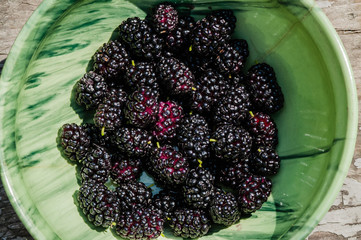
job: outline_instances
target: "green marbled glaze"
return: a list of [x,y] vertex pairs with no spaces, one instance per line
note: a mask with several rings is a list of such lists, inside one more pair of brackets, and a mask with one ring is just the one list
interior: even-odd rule
[[[247,66],[264,60],[274,66],[286,100],[285,108],[274,116],[279,127],[280,141],[278,151],[283,160],[280,174],[273,178],[273,193],[263,208],[248,219],[242,219],[240,223],[225,229],[214,228],[204,239],[298,239],[306,236],[327,211],[340,188],[347,171],[353,152],[357,123],[357,102],[354,83],[347,58],[337,36],[319,9],[310,1],[247,0],[215,2],[201,0],[194,1],[195,9],[191,13],[198,19],[208,11],[208,7],[234,9],[238,19],[236,37],[243,37],[249,42],[251,55]],[[14,207],[33,236],[38,239],[115,239],[111,231],[100,231],[89,226],[76,205],[76,193],[78,186],[75,167],[64,160],[57,147],[57,132],[62,124],[70,122],[81,123],[86,114],[74,102],[71,94],[74,83],[85,73],[90,58],[99,47],[110,39],[113,31],[124,19],[134,16],[144,17],[147,10],[155,1],[125,0],[79,1],[44,1],[25,26],[16,42],[6,63],[0,83],[1,141],[1,160],[3,181]],[[165,231],[166,238],[173,238],[171,231]],[[186,11],[187,2],[181,2],[182,9]]]

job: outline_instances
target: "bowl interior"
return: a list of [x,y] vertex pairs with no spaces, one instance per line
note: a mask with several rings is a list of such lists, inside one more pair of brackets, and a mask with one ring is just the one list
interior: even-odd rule
[[[307,235],[331,205],[347,171],[352,153],[346,156],[344,152],[353,151],[354,140],[348,131],[356,124],[350,117],[350,111],[357,112],[355,106],[350,103],[351,76],[347,69],[347,63],[341,63],[340,48],[335,47],[335,34],[324,21],[322,13],[309,1],[278,1],[270,0],[209,1],[180,2],[182,11],[189,11],[189,6],[194,6],[190,13],[198,20],[212,9],[230,8],[234,10],[238,20],[235,37],[247,39],[250,49],[250,56],[247,67],[259,62],[267,62],[274,67],[285,96],[285,108],[274,116],[279,129],[279,142],[278,152],[282,159],[281,171],[273,180],[272,194],[261,210],[227,229],[213,228],[204,239],[242,239],[299,238]],[[76,166],[68,163],[60,154],[56,141],[58,130],[64,123],[80,123],[91,118],[74,101],[72,90],[75,83],[85,73],[92,55],[103,43],[117,36],[112,32],[126,18],[135,16],[144,17],[150,6],[158,1],[89,0],[77,1],[59,1],[45,1],[31,18],[20,35],[5,66],[1,82],[1,155],[3,179],[6,183],[11,200],[28,229],[37,239],[112,239],[116,236],[110,230],[104,232],[90,226],[77,206],[76,195],[79,185],[76,175]],[[171,232],[165,231],[165,238],[174,238]],[[150,179],[143,176],[145,182]]]

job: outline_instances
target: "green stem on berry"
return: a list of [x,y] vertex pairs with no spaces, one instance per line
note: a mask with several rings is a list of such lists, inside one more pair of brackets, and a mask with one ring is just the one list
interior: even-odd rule
[[192,44],[189,48],[189,52],[193,51],[192,50]]
[[169,217],[167,217],[167,220],[170,221],[172,219]]
[[158,142],[156,142],[157,148],[160,148],[160,143]]
[[190,111],[189,115],[192,115],[193,113],[194,112]]
[[254,117],[254,115],[252,111],[249,111],[250,114],[253,119]]
[[112,222],[110,226],[110,228],[112,228],[116,226],[116,222]]
[[202,160],[198,159],[197,160],[199,163],[199,167],[202,168],[202,162],[203,164]]
[[105,134],[105,126],[103,126],[101,130],[101,136],[104,136]]
[[259,152],[261,152],[261,149],[259,148],[256,150]]
[[133,60],[131,60],[132,66],[135,66],[135,61]]
[[146,187],[148,188],[150,188],[156,185],[154,183],[148,186]]
[[165,237],[165,235],[163,233],[159,234],[163,237]]
[[194,91],[198,90],[194,87],[190,88]]
[[217,142],[217,140],[215,139],[209,139],[210,142]]
[[150,144],[153,142],[149,141],[146,143]]
[[229,77],[230,80],[232,77],[232,75],[230,73],[228,77]]

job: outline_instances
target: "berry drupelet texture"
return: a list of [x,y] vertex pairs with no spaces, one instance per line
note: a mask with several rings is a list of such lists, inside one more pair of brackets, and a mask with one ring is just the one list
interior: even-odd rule
[[183,116],[183,108],[176,103],[171,101],[166,101],[168,102],[160,102],[159,107],[158,119],[155,125],[153,132],[153,134],[158,141],[169,140],[175,137],[176,133],[176,131]]
[[143,86],[129,95],[125,110],[125,117],[129,120],[131,124],[137,127],[144,128],[150,125],[150,124],[154,124],[157,120],[158,113],[159,109],[158,97],[158,93],[149,87]]
[[137,17],[132,17],[134,18],[129,18],[121,23],[122,24],[118,27],[119,31],[120,39],[128,45],[132,54],[133,54],[137,57],[148,59],[150,60],[161,56],[163,48],[163,39],[157,35],[155,31],[151,27],[147,20],[142,20]]
[[166,3],[160,3],[154,8],[153,9],[153,22],[154,28],[158,34],[165,34],[170,32],[174,30],[178,25],[178,12],[173,5],[174,4]]
[[191,42],[192,32],[195,25],[195,21],[193,17],[189,16],[181,16],[180,18],[179,16],[179,21],[178,26],[165,37],[165,42],[167,49],[171,52],[176,53],[180,53],[188,50],[191,45]]
[[180,53],[179,58],[192,72],[195,76],[195,79],[199,78],[200,76],[204,74],[204,72],[211,68],[215,68],[212,65],[214,61],[214,57],[212,56],[205,56],[201,55],[194,51],[188,52],[184,51],[183,53]]
[[235,75],[234,74],[232,75],[225,76],[226,80],[228,78],[230,84],[232,88],[236,88],[240,86],[243,86],[245,82],[245,76],[241,73]]
[[133,240],[136,239],[143,240],[156,239],[162,234],[164,221],[159,212],[153,209],[149,208],[139,208],[132,211],[126,211],[121,213],[116,223],[115,227],[115,231],[121,238]]
[[218,173],[218,181],[222,184],[231,188],[236,189],[244,179],[248,178],[251,174],[250,164],[248,158],[247,158],[235,163],[227,163],[222,165]]
[[236,162],[243,159],[247,158],[251,151],[252,145],[252,138],[248,132],[244,128],[231,125],[222,125],[216,129],[212,136],[215,141],[211,143],[212,148],[216,157],[224,160],[230,162]]
[[255,151],[250,155],[250,159],[251,169],[253,173],[263,176],[269,176],[277,174],[279,170],[280,166],[280,159],[275,149],[265,146],[261,146]]
[[192,209],[182,208],[175,211],[172,218],[170,222],[170,226],[173,230],[174,235],[184,238],[192,238],[192,239],[201,237],[207,234],[211,226],[211,222],[207,215],[203,210],[199,209]]
[[229,9],[220,9],[222,10],[218,10],[212,11],[212,15],[217,17],[221,17],[225,19],[225,20],[228,24],[231,29],[230,35],[231,34],[235,31],[237,19],[233,13],[233,11]]
[[228,22],[221,16],[210,15],[198,21],[197,21],[196,25],[193,31],[193,36],[192,49],[198,53],[204,56],[215,54],[219,49],[222,46],[230,39],[231,29]]
[[252,175],[247,178],[243,180],[239,186],[238,195],[238,202],[240,209],[243,214],[250,214],[261,208],[264,202],[266,202],[271,192],[272,185],[271,181],[265,177],[256,176]]
[[84,106],[87,110],[96,108],[103,100],[104,97],[107,90],[107,85],[103,77],[100,75],[92,71],[91,71],[87,73],[76,83],[76,94],[75,98],[77,103],[80,105]]
[[152,198],[152,194],[151,189],[147,187],[144,183],[134,181],[136,182],[130,182],[121,184],[120,186],[116,188],[116,193],[119,200],[119,205],[121,210],[124,211],[131,211],[138,208],[142,208],[149,207],[151,203]]
[[93,146],[95,145],[103,147],[109,150],[113,148],[113,147],[110,140],[110,135],[112,134],[104,133],[104,135],[101,134],[101,131],[95,124],[91,123],[86,123],[82,125],[82,126],[87,135],[90,137],[91,146]]
[[191,107],[194,110],[198,112],[209,112],[217,101],[222,98],[230,87],[229,85],[221,74],[211,69],[207,69],[197,80],[196,85],[196,90],[192,92]]
[[119,148],[122,153],[124,153],[130,157],[145,157],[149,155],[152,149],[152,135],[148,131],[138,128],[130,128],[124,127],[116,130],[112,138],[112,142]]
[[127,84],[133,91],[137,90],[140,86],[147,86],[154,90],[154,91],[159,92],[159,86],[157,80],[157,76],[155,70],[155,64],[148,62],[137,62],[133,64],[135,65],[129,65],[126,70],[126,76]]
[[177,131],[177,135],[178,145],[179,149],[182,151],[189,161],[193,161],[197,162],[198,159],[203,160],[201,159],[206,159],[210,157],[210,141],[209,143],[210,135],[210,131],[208,127],[208,123],[206,121],[204,117],[198,114],[195,114],[190,116],[185,117],[181,123]]
[[165,88],[170,91],[171,94],[175,95],[186,94],[191,92],[194,85],[194,81],[195,81],[193,73],[189,69],[186,65],[179,60],[175,58],[171,57],[172,58],[162,58],[158,64],[158,73],[164,87]]
[[140,177],[142,169],[141,166],[141,160],[138,158],[131,158],[124,156],[120,154],[114,154],[112,158],[112,163],[110,171],[110,176],[113,181],[118,184],[120,184],[128,182],[135,181]]
[[236,197],[231,193],[226,193],[222,191],[224,190],[218,189],[214,192],[214,197],[210,203],[209,212],[214,223],[221,224],[226,226],[230,226],[237,222],[240,218],[241,214],[240,214]]
[[165,185],[173,186],[176,185],[183,184],[187,177],[189,169],[188,163],[179,151],[174,150],[170,145],[166,145],[159,148],[154,149],[151,159],[150,157],[150,165],[152,174],[156,174]]
[[87,155],[85,159],[82,162],[82,167],[80,173],[82,181],[83,182],[91,180],[94,181],[98,183],[103,183],[107,182],[110,170],[111,170],[111,160],[112,156],[111,155],[105,148],[97,146],[94,146]]
[[65,156],[70,160],[76,162],[80,161],[85,158],[87,151],[91,144],[91,140],[89,136],[82,126],[73,123],[71,124],[65,124],[60,128],[59,133],[59,140]]
[[227,43],[226,45],[220,47],[218,51],[216,53],[215,61],[215,65],[222,74],[237,74],[241,71],[245,64],[246,60],[237,50]]
[[175,210],[181,206],[181,198],[178,192],[174,192],[170,190],[161,190],[159,193],[153,196],[152,203],[153,207],[161,211],[162,213],[162,217],[167,220],[172,217]]
[[277,82],[276,75],[273,68],[269,65],[265,63],[261,63],[251,67],[248,73],[247,78],[247,82],[251,95],[251,99],[253,103],[255,108],[260,111],[267,113],[273,113],[279,111],[283,107],[284,103],[284,97],[281,88]]
[[107,131],[112,131],[121,126],[123,118],[122,111],[123,107],[125,104],[126,92],[121,89],[115,89],[106,93],[106,96],[103,101],[98,107],[94,116],[94,121],[95,125],[101,129],[103,128]]
[[119,201],[114,193],[108,189],[102,184],[97,183],[93,181],[88,181],[83,183],[78,192],[77,198],[80,208],[89,221],[96,226],[100,226],[106,228],[110,226],[118,217],[119,213]]
[[94,65],[93,67],[94,71],[101,75],[106,79],[110,79],[114,80],[119,77],[120,74],[125,71],[126,66],[130,63],[130,57],[124,45],[116,40],[108,43],[104,43],[104,45],[94,54],[93,59]]
[[224,97],[219,100],[215,107],[214,120],[218,125],[225,124],[229,124],[240,125],[242,121],[246,118],[249,111],[251,107],[250,96],[244,85],[241,85],[235,88],[231,88]]
[[248,42],[246,40],[242,39],[232,39],[231,41],[230,39],[230,44],[236,52],[237,51],[243,58],[244,62],[246,62],[246,61],[249,56],[249,51]]
[[215,177],[207,170],[203,168],[198,167],[190,170],[184,185],[183,186],[183,193],[185,201],[190,207],[197,208],[207,208],[214,195],[214,181]]
[[274,148],[277,146],[278,142],[278,132],[276,124],[270,115],[260,112],[250,112],[245,122],[246,127],[248,131],[252,136],[253,138],[254,148],[257,148],[259,146],[269,146]]

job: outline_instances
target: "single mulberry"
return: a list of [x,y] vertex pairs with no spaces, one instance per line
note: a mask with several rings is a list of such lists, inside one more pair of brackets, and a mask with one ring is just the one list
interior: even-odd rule
[[218,181],[225,186],[228,186],[234,189],[236,189],[240,184],[240,183],[251,175],[252,176],[250,163],[248,158],[247,158],[235,163],[227,163],[222,165],[219,170],[218,175]]
[[163,48],[163,39],[157,35],[155,31],[151,27],[147,20],[142,20],[137,17],[132,17],[134,18],[129,18],[121,23],[122,24],[118,27],[120,39],[128,45],[132,53],[137,57],[148,59],[150,60],[161,56]]
[[165,146],[155,149],[149,162],[151,165],[153,175],[156,174],[166,185],[171,186],[183,184],[187,177],[188,171],[189,170],[188,163],[181,153],[175,150],[169,145],[165,145]]
[[215,192],[214,197],[210,203],[209,212],[214,223],[221,224],[226,226],[230,226],[237,222],[240,218],[241,215],[238,208],[238,205],[236,197],[231,193],[226,193],[221,190],[222,189],[217,189]]
[[149,87],[143,86],[138,89],[138,90],[133,92],[128,98],[128,102],[126,103],[125,114],[126,118],[130,121],[131,124],[137,127],[144,128],[150,125],[150,124],[154,124],[157,120],[158,113],[159,109],[158,96],[157,92],[153,90]]
[[248,132],[244,128],[231,125],[222,125],[216,129],[212,136],[213,141],[211,145],[215,154],[215,156],[228,162],[232,162],[247,158],[251,151],[252,145],[252,138]]
[[233,33],[236,27],[237,18],[235,16],[232,10],[228,9],[220,9],[222,10],[218,10],[212,11],[212,15],[217,17],[221,17],[225,19],[225,20],[228,24],[231,29],[231,34]]
[[182,107],[177,104],[176,103],[171,101],[166,101],[168,102],[160,102],[159,107],[158,119],[156,123],[153,131],[153,135],[155,136],[158,141],[168,140],[174,138],[176,134],[176,131],[183,116],[183,111]]
[[124,45],[116,40],[108,43],[104,43],[102,47],[100,47],[93,57],[94,64],[93,68],[95,72],[101,75],[106,79],[116,80],[116,78],[119,78],[120,74],[124,72],[126,67],[130,62],[130,57]]
[[149,87],[154,90],[154,91],[159,92],[159,86],[155,70],[155,66],[153,63],[145,62],[136,62],[135,61],[134,66],[130,64],[126,70],[126,77],[128,86],[134,91],[138,89],[141,86],[145,86]]
[[195,51],[201,55],[206,56],[214,54],[218,51],[220,47],[226,44],[230,38],[231,31],[231,27],[230,27],[228,22],[221,16],[210,15],[198,21],[197,21],[196,25],[193,31],[193,38],[192,47]]
[[151,203],[152,198],[152,194],[151,189],[147,187],[144,183],[134,181],[136,182],[130,182],[121,184],[120,186],[116,188],[116,193],[119,200],[119,205],[121,210],[124,211],[131,211],[135,209],[144,208],[149,207]]
[[194,81],[195,79],[193,74],[185,64],[175,58],[171,57],[172,58],[162,58],[158,64],[158,73],[164,87],[169,90],[171,94],[175,95],[186,94],[191,92],[194,87]]
[[80,105],[84,105],[87,110],[96,108],[103,100],[104,97],[107,90],[107,85],[103,77],[92,71],[91,71],[87,73],[77,82],[76,87],[76,102]]
[[160,236],[163,231],[163,227],[164,221],[160,214],[160,212],[150,208],[139,208],[132,211],[125,211],[120,214],[115,226],[115,232],[121,237],[125,239],[142,239],[147,240],[152,239],[156,239]]
[[118,217],[119,213],[119,201],[116,196],[114,192],[110,191],[105,185],[92,181],[88,181],[83,183],[79,190],[77,197],[78,202],[80,208],[89,221],[96,226],[100,226],[106,228],[110,226]]
[[261,208],[264,202],[266,202],[271,192],[272,185],[271,181],[265,177],[261,177],[252,175],[247,178],[243,180],[239,186],[238,195],[238,202],[240,209],[243,214],[250,214]]
[[177,134],[178,146],[184,154],[190,161],[195,160],[195,161],[200,160],[206,159],[210,157],[210,141],[209,143],[210,135],[210,131],[208,127],[208,123],[206,122],[205,118],[198,114],[195,114],[184,118],[178,129]]
[[266,146],[262,146],[252,153],[250,157],[251,169],[253,173],[263,176],[269,176],[277,174],[280,168],[280,159],[275,149]]
[[183,193],[185,201],[189,206],[196,208],[207,208],[209,204],[213,198],[214,194],[214,181],[215,177],[207,170],[199,167],[189,171],[187,178],[183,187]]
[[64,155],[70,160],[75,162],[80,161],[85,158],[87,151],[91,144],[90,137],[86,132],[82,126],[73,123],[71,124],[64,124],[61,128],[59,132],[59,137],[61,146],[63,150]]
[[198,112],[208,112],[212,109],[216,102],[222,98],[230,87],[228,83],[227,83],[222,75],[215,71],[211,69],[207,69],[197,80],[196,85],[196,90],[192,92],[192,99],[191,108]]
[[170,32],[174,30],[178,25],[178,11],[174,8],[173,4],[167,3],[161,3],[157,5],[157,6],[153,8],[153,24],[156,31],[160,34],[165,34]]
[[211,222],[204,210],[198,209],[194,209],[182,208],[175,211],[172,218],[170,222],[170,226],[173,230],[174,235],[184,238],[192,238],[192,239],[201,237],[207,234],[211,226]]
[[248,72],[247,78],[247,82],[251,95],[251,99],[256,109],[263,112],[268,113],[273,113],[279,111],[283,107],[284,103],[284,97],[281,88],[277,82],[276,75],[273,68],[269,65],[265,63],[261,63],[253,66]]
[[123,96],[126,96],[126,93],[122,89],[118,89],[108,93],[102,104],[99,105],[94,116],[94,122],[96,126],[100,129],[104,129],[106,131],[112,131],[122,125],[123,116],[122,111],[123,107],[125,104]]
[[250,112],[246,120],[245,124],[247,127],[248,132],[252,135],[253,139],[254,147],[256,148],[259,146],[269,146],[274,148],[277,146],[278,142],[278,130],[276,124],[272,118],[267,114],[260,112]]
[[236,88],[231,88],[224,97],[219,100],[215,107],[214,114],[214,118],[215,122],[219,125],[224,124],[229,124],[240,125],[247,116],[251,108],[250,96],[244,85],[241,85]]
[[99,183],[103,183],[107,182],[110,170],[111,170],[111,159],[112,157],[110,153],[104,148],[98,146],[94,146],[88,154],[82,163],[82,167],[80,173],[82,181],[83,182],[91,180]]
[[126,154],[130,157],[141,157],[139,158],[145,157],[149,155],[153,146],[152,141],[152,135],[148,131],[138,128],[130,128],[124,127],[116,130],[112,138],[112,142],[116,145],[122,153]]
[[140,177],[142,171],[141,164],[141,160],[138,158],[132,158],[119,154],[115,154],[112,158],[112,163],[110,171],[110,176],[115,183],[120,184],[128,182],[135,181]]

